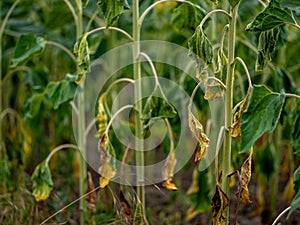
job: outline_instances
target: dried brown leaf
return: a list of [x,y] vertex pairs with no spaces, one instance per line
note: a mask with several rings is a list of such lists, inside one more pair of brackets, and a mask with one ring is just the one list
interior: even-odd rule
[[215,194],[212,199],[212,203],[213,221],[213,225],[227,225],[227,219],[224,215],[224,212],[226,208],[229,204],[229,199],[225,193],[222,190],[219,184],[216,185],[216,190]]
[[295,193],[294,186],[293,178],[292,175],[289,179],[289,180],[286,186],[285,187],[282,197],[282,201],[286,204],[289,204],[291,201]]
[[131,208],[129,203],[125,197],[122,190],[120,190],[120,200],[122,208],[122,210],[127,220],[128,224],[131,224],[132,218],[132,213]]
[[233,137],[237,137],[241,136],[240,123],[241,125],[241,118],[242,114],[246,109],[247,108],[250,97],[252,91],[252,87],[249,87],[247,93],[246,97],[240,102],[239,111],[236,112],[234,116],[232,125],[229,128],[230,135]]
[[177,188],[175,184],[174,184],[172,180],[174,173],[174,171],[176,163],[176,157],[174,149],[171,149],[171,150],[166,160],[165,164],[162,169],[162,177],[165,181],[163,182],[163,186],[167,188],[169,190],[177,190]]
[[189,113],[189,125],[190,129],[195,137],[196,137],[199,143],[199,148],[196,153],[195,158],[195,160],[196,162],[200,160],[205,152],[209,144],[209,140],[205,133],[204,134],[204,129],[201,123],[196,119],[192,113]]
[[[90,193],[87,197],[88,208],[92,210],[94,212],[96,212],[96,205],[95,207],[96,200],[96,196],[95,192],[91,192],[93,193]],[[88,193],[94,190],[95,188],[92,178],[91,174],[92,173],[88,172],[88,186],[87,193]]]
[[196,70],[196,77],[201,83],[206,84],[208,80],[208,77],[207,66],[201,65],[197,67]]
[[243,164],[241,169],[240,178],[240,186],[237,195],[240,201],[245,203],[249,203],[253,202],[249,199],[249,194],[248,185],[250,181],[251,177],[251,170],[252,160],[253,148],[251,148],[250,153],[248,157]]
[[213,100],[222,97],[223,93],[223,88],[216,80],[210,79],[209,79],[206,86],[205,92],[204,99],[209,100]]
[[108,152],[112,151],[112,147],[110,143],[109,142],[108,138],[104,135],[102,139],[99,141],[98,146],[98,150],[100,154],[100,167],[98,168],[98,172],[101,176],[99,180],[100,186],[102,188],[103,188],[108,185],[110,179],[111,179],[116,175],[116,171],[113,168],[110,163],[110,158],[108,154],[107,155],[107,150]]

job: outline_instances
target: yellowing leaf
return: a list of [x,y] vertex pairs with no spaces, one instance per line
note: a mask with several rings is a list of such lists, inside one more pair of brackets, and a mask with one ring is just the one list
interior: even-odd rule
[[[155,6],[156,9],[161,10],[164,8],[168,8],[172,9],[176,7],[178,3],[175,1],[171,1],[173,2],[167,2],[161,3]],[[156,3],[158,0],[155,0]]]
[[189,125],[190,129],[195,137],[196,137],[199,143],[200,147],[197,151],[195,156],[195,160],[196,162],[200,160],[205,152],[209,144],[209,140],[204,131],[202,124],[196,119],[192,113],[189,113]]
[[289,204],[291,201],[295,193],[293,179],[291,176],[285,188],[282,196],[282,200],[285,204]]
[[229,204],[229,199],[225,193],[222,190],[219,184],[216,185],[216,190],[215,194],[212,199],[212,203],[213,221],[213,225],[227,225],[227,219],[224,215],[224,211]]
[[98,131],[97,136],[100,138],[102,138],[106,129],[108,124],[107,123],[107,119],[108,121],[107,115],[105,111],[104,105],[104,101],[106,96],[106,93],[103,93],[98,100],[98,110],[97,117],[98,127]]
[[164,181],[162,185],[169,190],[174,191],[178,190],[177,189],[176,185],[173,183],[172,179],[168,179]]
[[249,87],[246,97],[244,98],[240,104],[239,109],[239,111],[235,113],[232,124],[229,128],[230,135],[233,137],[237,137],[241,136],[241,117],[242,113],[246,110],[250,97],[252,91],[252,87]]
[[100,187],[103,188],[108,185],[110,179],[111,179],[115,176],[116,172],[111,166],[109,163],[109,162],[106,161],[104,164],[99,167],[98,171],[101,175],[100,180]]
[[206,84],[208,79],[208,76],[207,67],[203,65],[198,65],[196,69],[196,77],[201,83]]
[[250,181],[251,177],[251,170],[252,160],[253,148],[251,148],[250,153],[248,157],[243,164],[241,169],[240,180],[240,186],[237,194],[238,198],[241,202],[247,203],[251,203],[251,201],[249,198],[249,194],[248,185]]
[[80,169],[80,156],[81,156],[79,152],[80,151],[76,151],[74,155],[73,162],[73,171],[74,171],[73,173],[75,178],[78,179],[79,179]]
[[[100,180],[100,187],[103,188],[108,185],[109,181],[110,180],[116,175],[116,171],[112,166],[112,154],[114,157],[115,153],[113,147],[108,138],[105,134],[103,137],[100,142],[99,140],[98,146],[98,150],[100,154],[100,167],[98,168],[98,172],[101,176],[99,182]],[[103,140],[104,138],[105,140],[105,141]]]
[[37,202],[38,201],[39,201],[47,199],[50,193],[53,188],[53,182],[51,176],[50,169],[49,169],[47,161],[45,160],[36,167],[33,173],[31,178],[32,184],[33,194]]

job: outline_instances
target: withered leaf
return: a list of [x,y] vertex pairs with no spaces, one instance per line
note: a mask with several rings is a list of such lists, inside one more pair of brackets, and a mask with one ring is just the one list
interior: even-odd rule
[[106,187],[111,179],[116,175],[116,171],[115,170],[112,166],[112,160],[111,155],[115,155],[113,147],[108,138],[105,135],[105,141],[101,140],[98,145],[98,150],[100,154],[100,167],[98,168],[98,172],[101,176],[99,180],[100,186],[102,188]]
[[122,208],[123,213],[124,213],[127,220],[128,224],[130,224],[132,220],[132,213],[131,208],[129,203],[125,197],[122,190],[120,190],[120,200]]
[[252,89],[252,87],[249,87],[247,93],[246,97],[244,98],[240,104],[239,109],[240,110],[236,112],[234,116],[232,125],[229,128],[230,135],[233,137],[237,137],[241,136],[241,118],[242,114],[246,109],[251,95]]
[[224,211],[229,204],[229,199],[225,193],[222,190],[219,184],[216,185],[216,190],[215,194],[212,199],[212,203],[213,221],[213,225],[227,225],[227,219],[224,215]]
[[251,203],[251,201],[249,198],[249,194],[248,185],[250,181],[251,177],[251,168],[252,160],[253,148],[251,148],[250,153],[248,157],[244,162],[241,169],[240,180],[240,186],[237,195],[240,201],[246,203]]
[[172,180],[173,179],[168,179],[164,181],[162,185],[169,190],[174,191],[176,191],[178,189]]
[[[94,213],[96,210],[96,208],[95,204],[96,200],[96,196],[95,192],[90,193],[87,197],[88,207],[88,208],[92,210]],[[91,174],[92,173],[88,172],[88,186],[87,193],[88,193],[94,190],[95,188],[92,178]]]
[[190,129],[195,137],[198,141],[200,146],[196,153],[195,158],[195,162],[199,161],[202,157],[206,150],[209,144],[209,140],[205,133],[204,134],[204,129],[201,123],[196,119],[192,113],[189,113],[189,125]]
[[198,66],[197,64],[196,71],[196,77],[201,83],[206,84],[208,79],[208,77],[207,66],[204,64],[199,64]]
[[221,86],[217,81],[213,80],[209,80],[206,86],[205,92],[204,99],[209,100],[217,99],[218,98],[222,97],[223,93],[222,87]]
[[172,180],[174,173],[174,171],[176,163],[176,157],[174,149],[172,148],[166,160],[165,164],[162,169],[162,177],[165,181],[163,182],[163,186],[167,188],[169,190],[177,190],[177,188],[175,184],[174,184]]

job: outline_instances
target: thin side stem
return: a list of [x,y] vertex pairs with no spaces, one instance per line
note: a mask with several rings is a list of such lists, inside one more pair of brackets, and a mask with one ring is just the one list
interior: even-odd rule
[[13,74],[20,71],[29,71],[30,69],[30,67],[25,66],[22,66],[18,67],[15,69],[8,72],[2,80],[0,88],[1,89],[2,87]]
[[98,9],[91,15],[91,17],[88,13],[87,16],[90,16],[90,20],[88,22],[85,29],[85,33],[89,33],[88,32],[91,26],[93,21],[96,19],[99,12],[99,9]]
[[229,14],[228,13],[228,12],[222,9],[216,9],[211,11],[203,18],[198,27],[200,27],[202,30],[202,28],[204,24],[207,20],[210,17],[214,14],[219,13],[221,13],[227,16],[227,17],[230,21],[232,18],[233,17]]
[[51,45],[57,47],[62,50],[68,55],[69,55],[72,60],[76,63],[77,63],[77,60],[73,53],[71,51],[61,44],[56,42],[51,41],[47,41],[46,43],[47,45]]
[[94,125],[95,125],[96,119],[94,118],[88,125],[85,131],[85,136],[86,138],[88,134]]
[[70,2],[69,0],[64,0],[65,3],[68,7],[70,11],[71,12],[74,19],[76,25],[78,22],[78,17],[73,6]]
[[233,63],[235,67],[236,62],[240,62],[240,63],[243,67],[247,76],[248,81],[249,85],[249,87],[253,87],[252,86],[251,76],[247,67],[245,63],[242,58],[238,57],[236,57]]
[[51,153],[47,156],[46,161],[47,165],[48,164],[50,160],[53,156],[55,154],[59,151],[65,149],[70,148],[78,150],[78,147],[76,145],[70,144],[65,144],[58,146],[50,152]]
[[112,83],[111,83],[109,87],[107,88],[106,93],[108,93],[113,87],[115,85],[122,82],[134,83],[135,81],[129,78],[121,78],[116,80]]
[[215,81],[218,83],[226,90],[226,85],[219,79],[215,77],[209,77],[207,78]]
[[167,126],[169,135],[170,143],[170,152],[171,150],[174,151],[174,138],[171,125],[170,124],[168,119],[166,117],[165,122]]
[[125,36],[131,41],[133,41],[133,37],[128,33],[124,30],[116,27],[98,27],[100,28],[96,28],[86,33],[86,36],[88,36],[100,31],[107,30],[111,30],[118,31],[118,32],[123,34]]
[[157,1],[151,5],[144,11],[140,17],[138,22],[140,26],[142,25],[145,18],[150,12],[154,7],[160,4],[167,2],[174,2],[185,3],[197,8],[198,9],[202,10],[201,9],[198,5],[197,5],[189,1],[185,0],[160,0],[158,1]]
[[293,97],[299,99],[300,99],[300,96],[295,94],[286,93],[285,96],[288,97]]
[[159,87],[160,90],[163,97],[166,98],[164,94],[163,90],[159,82],[159,79],[154,65],[151,59],[146,53],[142,52],[139,54],[144,57],[146,59],[150,66],[154,77],[155,79],[155,88],[158,87]]
[[201,82],[199,82],[194,89],[190,98],[189,99],[190,103],[189,101],[188,110],[188,112],[191,113],[191,108],[193,101],[194,98],[197,92],[201,85]]
[[278,216],[272,224],[272,225],[276,225],[276,224],[280,219],[283,215],[289,211],[291,207],[289,207],[287,208],[278,215]]
[[108,133],[111,126],[116,117],[123,111],[126,109],[130,108],[134,108],[134,106],[132,105],[126,105],[122,107],[116,111],[116,112],[111,118],[106,128],[105,133],[107,137],[108,135]]

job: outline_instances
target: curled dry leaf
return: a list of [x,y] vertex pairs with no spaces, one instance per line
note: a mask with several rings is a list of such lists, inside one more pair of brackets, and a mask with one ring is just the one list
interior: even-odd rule
[[217,99],[218,98],[222,97],[223,93],[222,87],[217,81],[210,79],[207,84],[206,87],[204,98],[204,99],[209,100]]
[[[95,207],[96,200],[96,196],[95,192],[90,193],[87,197],[87,201],[88,205],[87,203],[88,208],[92,210],[94,212],[96,212],[96,205]],[[88,193],[94,190],[95,188],[92,178],[91,174],[92,173],[88,172],[88,186],[87,193]]]
[[246,97],[240,102],[239,111],[236,112],[234,116],[232,125],[229,128],[230,135],[233,137],[237,137],[241,136],[241,118],[242,114],[246,109],[247,108],[250,97],[252,91],[252,87],[249,87],[247,93]]
[[169,190],[174,191],[176,191],[178,189],[170,177],[169,179],[165,180],[162,185]]
[[113,153],[114,150],[108,138],[104,135],[98,145],[98,150],[100,153],[100,165],[101,165],[98,169],[98,173],[101,174],[100,181],[99,179],[100,185],[101,189],[102,188],[106,187],[111,179],[116,175],[116,171],[115,170],[112,166],[110,157],[108,153]]
[[206,150],[206,149],[209,145],[209,140],[205,133],[204,134],[204,129],[201,123],[196,119],[192,113],[189,113],[189,125],[190,129],[195,137],[196,137],[199,143],[199,148],[196,153],[195,158],[195,162],[199,161],[202,157]]
[[251,203],[252,202],[249,198],[249,194],[248,185],[250,181],[251,177],[251,170],[252,160],[253,148],[251,148],[250,153],[248,157],[243,164],[241,169],[240,180],[240,186],[237,194],[238,198],[241,202],[247,203]]
[[207,66],[204,64],[199,64],[201,65],[197,65],[196,72],[196,77],[201,83],[206,84],[208,79],[208,77]]
[[101,95],[98,101],[98,111],[97,116],[98,128],[98,132],[97,134],[99,138],[102,138],[107,127],[107,119],[108,121],[107,115],[105,111],[104,105],[104,101],[106,96],[106,93],[105,93]]
[[122,210],[125,216],[128,223],[129,224],[131,224],[132,218],[132,213],[131,208],[129,203],[125,197],[122,190],[120,190],[120,200],[122,208]]
[[170,152],[165,163],[165,164],[162,169],[162,177],[165,181],[163,182],[163,186],[167,188],[169,190],[177,190],[177,188],[175,184],[173,183],[172,179],[174,174],[174,170],[176,163],[176,158],[174,149],[172,148],[170,151]]
[[213,221],[213,225],[227,225],[227,219],[224,215],[224,211],[229,204],[229,199],[225,193],[222,190],[219,184],[216,185],[216,190],[215,194],[212,199],[212,203]]

